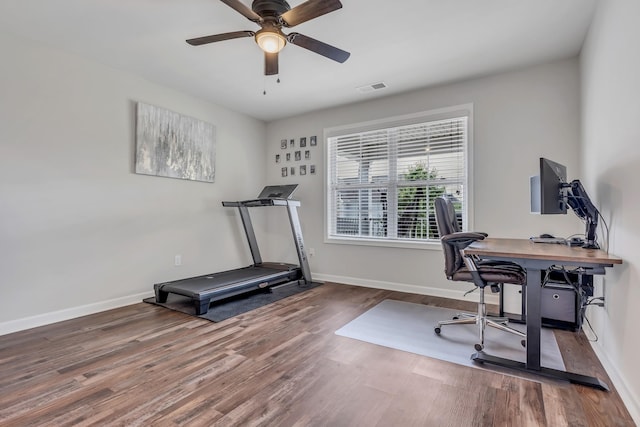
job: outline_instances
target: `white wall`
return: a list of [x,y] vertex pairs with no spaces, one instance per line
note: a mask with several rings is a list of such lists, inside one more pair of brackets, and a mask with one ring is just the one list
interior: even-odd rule
[[640,301],[640,252],[638,248],[640,241],[640,201],[638,197],[640,153],[640,57],[637,53],[640,46],[640,28],[637,21],[640,16],[640,2],[628,0],[601,0],[581,56],[582,89],[583,181],[594,190],[592,195],[611,229],[610,252],[624,259],[624,264],[611,270],[604,279],[605,309],[590,309],[588,313],[600,340],[593,345],[610,374],[616,378],[616,385],[636,422],[640,425],[640,371],[637,366],[640,352],[640,332],[636,310]]
[[[262,186],[265,169],[265,123],[84,59],[22,39],[0,33],[2,64],[0,72],[0,270],[2,278],[0,301],[0,334],[136,301],[151,293],[154,283],[247,265],[251,261],[235,211],[221,206],[221,199],[238,200],[254,196]],[[138,101],[160,106],[216,125],[217,151],[215,184],[134,174],[135,105]],[[183,266],[174,267],[175,254],[182,254]]]
[[[323,186],[325,177],[323,159],[324,141],[313,151],[311,161],[275,163],[274,155],[286,152],[280,149],[280,140],[307,136],[316,135],[320,138],[326,128],[469,103],[473,103],[474,113],[473,144],[474,228],[501,237],[528,237],[545,232],[566,235],[582,231],[582,223],[574,216],[536,216],[529,213],[529,176],[537,173],[539,156],[548,157],[566,165],[570,175],[578,175],[579,111],[579,81],[578,62],[576,58],[522,70],[321,111],[269,123],[267,130],[269,161],[267,173],[270,182],[300,182],[298,197],[302,201],[301,218],[307,247],[315,249],[316,255],[310,259],[312,271],[317,277],[351,283],[459,298],[470,287],[446,282],[440,245],[436,245],[430,250],[371,247],[323,243]],[[318,171],[316,176],[311,175],[281,178],[280,166],[298,164],[316,164]],[[277,241],[277,228],[270,224],[273,241]],[[274,255],[283,258],[289,254],[274,251]]]

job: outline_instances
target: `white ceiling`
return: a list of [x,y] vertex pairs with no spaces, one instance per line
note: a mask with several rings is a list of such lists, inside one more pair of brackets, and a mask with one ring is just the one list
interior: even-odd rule
[[[342,0],[343,8],[285,31],[298,32],[351,52],[351,56],[343,65],[289,43],[280,54],[280,84],[275,76],[264,77],[263,54],[251,38],[236,39],[196,47],[185,44],[185,39],[240,30],[258,30],[258,26],[218,0],[1,0],[0,5],[0,30],[46,43],[196,96],[233,110],[267,121],[328,107],[349,103],[573,56],[579,53],[596,5],[595,0]],[[388,88],[376,92],[360,93],[356,87],[384,81]],[[289,0],[292,8],[304,0]],[[241,0],[249,7],[252,0]]]

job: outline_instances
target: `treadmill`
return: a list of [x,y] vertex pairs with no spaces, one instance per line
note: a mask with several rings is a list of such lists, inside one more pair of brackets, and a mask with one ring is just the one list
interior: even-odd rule
[[[181,295],[191,298],[195,306],[197,316],[207,313],[211,302],[227,298],[259,289],[292,282],[308,284],[312,282],[309,266],[304,247],[303,238],[298,216],[297,209],[300,205],[299,201],[290,199],[298,184],[290,185],[266,186],[256,199],[231,202],[223,201],[222,205],[226,207],[238,207],[253,259],[253,265],[242,268],[215,273],[184,279],[154,284],[156,302],[166,303],[169,293]],[[286,207],[297,252],[299,265],[285,263],[263,262],[261,257],[249,212],[251,207]]]

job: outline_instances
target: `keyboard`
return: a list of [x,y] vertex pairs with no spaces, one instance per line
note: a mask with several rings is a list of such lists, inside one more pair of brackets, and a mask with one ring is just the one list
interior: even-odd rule
[[562,238],[555,238],[557,237],[551,238],[536,237],[532,237],[529,239],[535,243],[539,243],[560,244],[567,244],[566,239]]

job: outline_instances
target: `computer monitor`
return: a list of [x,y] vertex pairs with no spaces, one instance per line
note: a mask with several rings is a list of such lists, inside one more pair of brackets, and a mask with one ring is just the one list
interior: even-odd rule
[[531,198],[531,212],[543,214],[566,214],[568,205],[576,215],[586,223],[584,248],[599,248],[596,239],[596,234],[599,212],[592,202],[580,181],[576,179],[567,184],[566,167],[548,159],[540,158],[540,175],[531,178],[530,182]]
[[567,206],[565,202],[565,191],[564,186],[567,182],[566,166],[544,158],[540,158],[540,163],[539,186],[538,190],[539,196],[539,214],[566,214],[567,210]]

